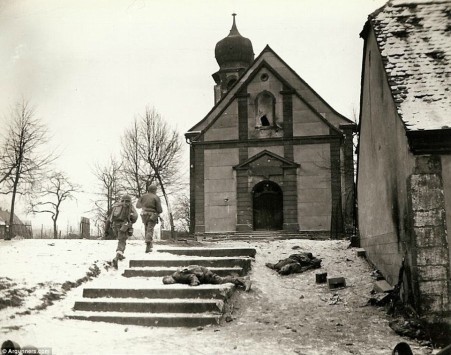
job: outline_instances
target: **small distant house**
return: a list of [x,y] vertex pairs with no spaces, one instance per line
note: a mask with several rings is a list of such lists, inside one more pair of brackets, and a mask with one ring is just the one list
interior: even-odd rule
[[357,181],[358,221],[361,246],[365,249],[369,259],[392,285],[401,283],[403,300],[414,306],[422,316],[451,315],[450,293],[451,171],[451,1],[421,1],[393,0],[370,15],[361,34],[364,41],[359,132]]
[[[13,220],[14,223],[13,228],[15,236],[20,236],[24,238],[32,238],[32,233],[31,226],[24,224],[15,214]],[[9,224],[10,220],[10,212],[6,210],[2,210],[0,207],[0,239],[5,239],[6,235],[10,228]]]
[[229,35],[216,44],[215,55],[220,70],[213,74],[215,104],[208,114],[185,134],[190,146],[190,201],[191,233],[246,233],[273,230],[289,233],[303,231],[338,234],[353,226],[354,177],[352,135],[356,128],[354,123],[337,112],[267,45],[255,60],[251,41],[239,33],[234,19]]

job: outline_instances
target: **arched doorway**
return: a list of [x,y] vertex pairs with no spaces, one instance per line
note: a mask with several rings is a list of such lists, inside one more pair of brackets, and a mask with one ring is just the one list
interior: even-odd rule
[[283,194],[279,185],[274,182],[266,180],[255,185],[252,191],[253,197],[253,224],[254,230],[278,230],[283,229]]

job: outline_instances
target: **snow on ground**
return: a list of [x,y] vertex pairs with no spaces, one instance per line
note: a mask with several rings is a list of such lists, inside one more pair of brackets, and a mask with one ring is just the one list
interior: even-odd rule
[[[213,242],[205,244],[212,247],[256,247],[257,253],[250,275],[253,283],[251,292],[237,292],[234,298],[234,307],[231,319],[222,325],[197,328],[163,328],[123,325],[67,319],[64,315],[70,313],[76,299],[81,298],[83,287],[103,286],[108,287],[127,287],[162,284],[160,278],[123,278],[121,273],[126,264],[122,263],[118,271],[111,269],[106,262],[114,256],[116,241],[90,240],[15,240],[0,242],[0,342],[9,339],[20,344],[52,349],[52,354],[126,354],[136,352],[142,354],[302,354],[306,355],[349,354],[391,354],[391,350],[399,341],[407,341],[412,347],[415,355],[430,354],[431,350],[395,334],[388,325],[389,318],[382,309],[366,305],[373,287],[372,271],[364,259],[357,257],[355,249],[348,249],[347,241],[328,241],[294,240],[240,242]],[[264,266],[268,262],[274,263],[298,251],[308,251],[322,259],[322,268],[299,274],[282,276]],[[160,253],[145,254],[143,241],[131,240],[126,249],[126,258],[169,258],[168,254]],[[315,284],[316,272],[328,272],[328,276],[344,276],[348,287],[338,290],[329,290],[326,285]]]

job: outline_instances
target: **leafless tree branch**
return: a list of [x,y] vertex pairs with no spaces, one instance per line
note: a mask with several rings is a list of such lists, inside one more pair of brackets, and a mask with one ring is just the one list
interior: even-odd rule
[[[7,194],[11,194],[11,204],[9,225],[13,227],[13,222],[16,198],[17,194],[26,194],[31,191],[37,182],[41,180],[45,173],[46,168],[56,159],[56,155],[52,152],[45,151],[44,148],[48,142],[48,129],[39,119],[35,117],[35,110],[25,99],[14,106],[7,120],[6,136],[3,144],[1,150],[2,159],[0,163],[0,192]],[[13,237],[14,232],[13,228],[10,228],[8,238]]]
[[61,212],[61,206],[64,201],[75,199],[75,193],[80,192],[82,188],[78,185],[71,182],[63,172],[53,172],[38,189],[35,190],[30,196],[28,206],[28,213],[38,214],[43,213],[50,213],[53,224],[54,238],[57,238],[58,232],[57,224],[58,218]]
[[131,128],[126,131],[122,140],[123,180],[125,189],[137,197],[141,196],[145,191],[145,186],[150,183],[158,183],[165,199],[172,232],[174,228],[171,208],[168,196],[182,189],[182,185],[181,180],[183,175],[180,168],[180,162],[182,145],[179,133],[175,130],[170,128],[168,124],[154,108],[147,107],[145,113],[140,118],[135,120]]

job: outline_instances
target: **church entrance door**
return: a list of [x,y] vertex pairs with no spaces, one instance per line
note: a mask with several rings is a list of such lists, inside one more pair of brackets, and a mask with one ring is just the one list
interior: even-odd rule
[[255,185],[252,192],[253,194],[253,222],[254,230],[281,230],[283,227],[283,194],[279,185],[274,182],[266,180]]

